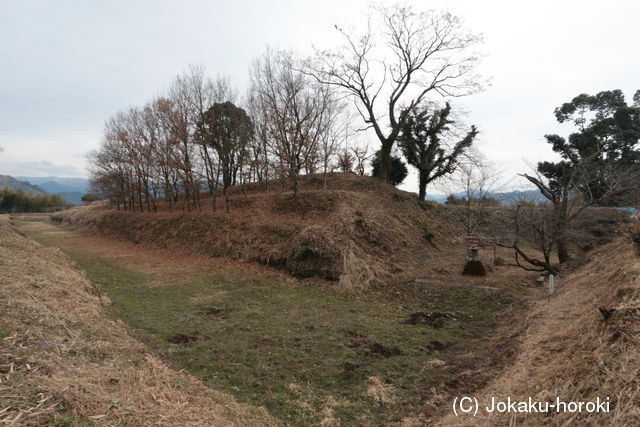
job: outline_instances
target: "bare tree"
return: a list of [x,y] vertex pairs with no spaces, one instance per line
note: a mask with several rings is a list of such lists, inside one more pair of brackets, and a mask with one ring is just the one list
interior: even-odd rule
[[453,193],[461,192],[463,196],[461,202],[464,206],[464,231],[467,236],[472,236],[478,232],[482,217],[481,208],[492,201],[491,194],[497,192],[503,187],[502,178],[502,172],[486,159],[484,155],[477,150],[469,149],[462,157],[455,172],[448,177],[440,186],[451,194],[449,201],[456,198]]
[[353,97],[357,108],[367,128],[372,128],[380,142],[381,166],[379,170],[379,178],[389,181],[392,149],[409,112],[433,94],[450,97],[467,95],[479,89],[479,78],[473,71],[479,59],[468,50],[480,41],[479,36],[464,32],[460,19],[446,12],[429,11],[417,13],[410,7],[396,5],[388,8],[374,8],[374,12],[369,18],[367,27],[360,35],[335,27],[344,38],[344,45],[336,50],[319,52],[308,64],[305,71],[319,82],[340,88]]
[[151,127],[155,137],[153,164],[157,181],[163,195],[170,208],[178,201],[178,197],[181,192],[180,185],[180,175],[178,172],[178,166],[181,162],[181,157],[178,148],[179,140],[173,132],[173,117],[176,113],[174,106],[171,100],[162,96],[153,100],[145,106],[145,116],[149,127]]
[[[553,219],[554,214],[552,210],[547,208],[540,208],[524,204],[518,204],[512,209],[513,231],[513,237],[509,243],[499,242],[500,246],[513,249],[515,257],[515,265],[529,271],[546,271],[552,274],[557,274],[558,270],[553,264],[551,257],[556,245],[558,230],[556,223]],[[539,259],[534,256],[529,254],[523,248],[523,244],[540,252],[544,259]],[[522,259],[526,264],[521,263]]]
[[355,172],[360,176],[364,176],[366,171],[366,165],[369,160],[374,156],[369,150],[369,145],[365,144],[364,146],[360,146],[356,145],[351,148],[351,152],[355,161]]
[[250,171],[250,176],[256,181],[265,181],[265,190],[269,191],[269,175],[271,171],[268,149],[269,134],[268,123],[268,119],[265,112],[261,107],[259,96],[253,92],[253,88],[250,88],[247,95],[247,101],[248,113],[254,125],[254,136],[249,143]]
[[294,68],[294,61],[292,53],[283,51],[274,51],[269,49],[261,59],[254,62],[251,72],[252,91],[256,96],[261,108],[267,116],[267,128],[269,135],[267,144],[270,150],[287,170],[287,175],[291,182],[295,198],[299,192],[301,170],[310,165],[310,160],[317,155],[318,146],[326,134],[331,123],[330,117],[335,105],[335,98],[329,86],[314,81]]
[[195,183],[196,179],[202,179],[206,180],[213,208],[215,210],[215,190],[217,189],[221,172],[218,165],[215,151],[201,139],[201,135],[198,131],[197,124],[202,122],[205,113],[213,104],[228,101],[234,102],[237,96],[230,83],[229,78],[219,77],[214,81],[205,76],[205,67],[200,65],[191,65],[187,70],[175,78],[169,90],[169,97],[174,103],[177,114],[174,121],[182,136],[181,141],[181,148],[183,160],[183,173],[185,177],[185,196],[188,206],[192,197],[199,206],[200,185]]
[[338,155],[341,138],[348,138],[349,132],[349,123],[350,117],[347,113],[345,104],[335,100],[329,106],[326,125],[324,134],[319,145],[319,154],[323,176],[323,187],[327,188],[327,173],[332,172],[339,162],[334,163]]
[[345,143],[344,149],[338,154],[338,166],[339,170],[343,173],[349,173],[353,171],[354,161],[354,157],[352,153],[349,149]]
[[[569,161],[552,162],[541,162],[535,170],[534,175],[520,174],[535,186],[550,203],[553,207],[553,214],[551,218],[557,231],[555,236],[559,262],[563,263],[570,260],[568,236],[568,231],[571,225],[585,209],[616,196],[640,188],[640,171],[634,167],[628,167],[615,163],[604,163],[597,161],[597,153],[590,156]],[[590,192],[590,184],[596,175],[606,176],[607,180],[598,188],[598,193]]]

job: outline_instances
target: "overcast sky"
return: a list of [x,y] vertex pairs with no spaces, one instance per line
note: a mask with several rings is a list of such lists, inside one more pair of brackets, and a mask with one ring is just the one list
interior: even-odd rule
[[[97,146],[104,121],[118,110],[141,104],[166,89],[173,78],[190,64],[204,64],[210,76],[228,75],[241,93],[245,91],[250,61],[264,52],[266,45],[295,50],[304,55],[312,53],[312,46],[329,47],[338,44],[334,23],[343,26],[360,22],[367,11],[368,1],[325,0],[321,1],[178,1],[158,0],[60,1],[0,0],[0,148],[0,174],[42,176],[86,177],[85,154]],[[640,89],[640,38],[637,34],[640,2],[616,0],[601,1],[420,1],[415,2],[416,8],[446,9],[463,18],[469,30],[484,34],[484,60],[478,70],[493,83],[482,92],[460,101],[468,112],[467,121],[477,125],[481,133],[478,145],[509,177],[528,169],[526,163],[554,157],[542,138],[545,133],[567,134],[572,128],[555,123],[553,109],[579,94],[622,88],[629,101],[636,89]]]

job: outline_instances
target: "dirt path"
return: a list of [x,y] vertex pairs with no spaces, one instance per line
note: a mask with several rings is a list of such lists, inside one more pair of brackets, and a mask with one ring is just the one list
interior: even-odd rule
[[522,309],[522,302],[502,290],[500,277],[452,284],[445,275],[399,285],[393,291],[354,296],[341,295],[321,282],[301,282],[277,270],[229,259],[179,254],[100,236],[65,229],[49,222],[47,215],[27,215],[16,218],[17,227],[42,244],[62,249],[113,302],[107,313],[125,322],[130,334],[144,343],[156,354],[176,369],[185,369],[213,388],[233,394],[239,401],[264,406],[274,415],[287,422],[302,424],[332,423],[359,424],[401,422],[404,418],[431,420],[448,409],[447,396],[480,387],[496,375],[514,354],[514,327],[503,327]]

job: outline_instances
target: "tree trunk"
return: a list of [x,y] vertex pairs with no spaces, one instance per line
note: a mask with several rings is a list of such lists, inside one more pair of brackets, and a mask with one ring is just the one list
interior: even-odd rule
[[299,175],[296,174],[294,177],[293,188],[293,193],[294,191],[293,198],[296,199],[298,194],[299,188]]
[[390,183],[391,171],[391,150],[394,142],[388,143],[390,142],[386,141],[382,143],[380,151],[380,165],[377,177],[385,182]]
[[567,207],[564,202],[560,207],[560,212],[557,213],[557,225],[558,233],[556,241],[557,248],[558,258],[560,264],[564,263],[570,260],[569,247],[568,249],[567,230],[568,226],[567,213]]
[[557,245],[558,259],[561,264],[566,262],[571,259],[568,248],[568,244],[566,234],[563,230],[557,239]]
[[418,195],[419,200],[424,201],[426,197],[426,190],[427,180],[425,174],[421,171],[420,170],[419,177],[419,197]]
[[293,182],[293,198],[296,199],[298,194],[300,183],[300,173],[301,167],[292,167],[289,172]]

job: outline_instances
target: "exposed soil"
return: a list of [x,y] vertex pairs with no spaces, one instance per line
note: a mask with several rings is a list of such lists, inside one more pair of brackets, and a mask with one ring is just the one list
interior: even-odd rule
[[431,340],[425,347],[427,350],[432,352],[435,351],[441,352],[443,351],[449,346],[448,343],[444,343],[436,340]]
[[345,336],[351,338],[351,347],[359,349],[369,356],[386,358],[403,354],[403,351],[399,348],[395,346],[389,346],[381,343],[375,340],[373,340],[360,333],[350,330],[344,332]]
[[451,322],[455,322],[455,318],[453,314],[449,313],[433,312],[415,312],[410,314],[409,318],[405,321],[403,323],[411,325],[426,325],[435,328],[440,328],[444,327],[447,323]]
[[225,316],[233,310],[228,308],[224,308],[210,307],[200,312],[205,315],[210,316],[223,318],[227,317]]
[[193,335],[177,334],[167,338],[167,341],[173,344],[183,345],[188,344],[194,343],[194,342],[198,341],[199,337]]

